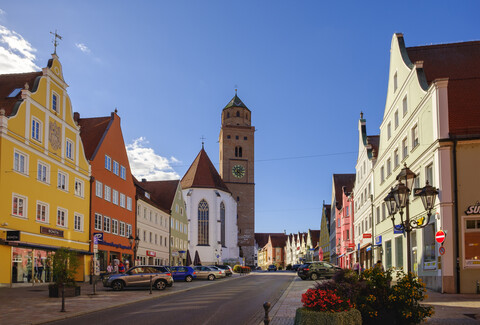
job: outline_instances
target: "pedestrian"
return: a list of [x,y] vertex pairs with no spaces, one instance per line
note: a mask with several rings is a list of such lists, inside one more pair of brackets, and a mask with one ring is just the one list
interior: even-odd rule
[[113,272],[113,268],[112,263],[109,263],[107,267],[107,273],[109,274]]
[[380,260],[378,260],[375,265],[375,269],[376,268],[382,271],[383,272],[384,272],[384,268],[382,264],[382,261]]
[[125,270],[128,270],[130,268],[130,264],[129,260],[125,260]]
[[125,273],[125,266],[121,260],[118,266],[118,269],[119,273]]

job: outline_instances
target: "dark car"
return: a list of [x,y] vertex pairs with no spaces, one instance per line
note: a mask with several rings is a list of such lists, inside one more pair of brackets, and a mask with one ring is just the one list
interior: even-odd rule
[[302,265],[300,264],[294,264],[291,269],[293,271],[298,271],[298,268]]
[[196,272],[192,267],[188,266],[171,266],[169,268],[172,274],[174,281],[183,281],[190,282],[197,277]]
[[233,273],[233,272],[232,268],[228,265],[210,265],[216,267],[224,271],[227,277],[232,275]]
[[269,265],[267,269],[269,272],[272,271],[277,271],[277,267],[276,266],[272,264],[273,265]]
[[297,273],[299,277],[303,280],[310,278],[312,280],[316,280],[320,278],[331,278],[337,271],[341,270],[341,268],[327,262],[320,261],[316,262],[306,263],[299,267]]
[[103,283],[104,287],[111,287],[113,290],[118,291],[123,290],[124,287],[149,287],[151,282],[153,287],[159,290],[163,290],[168,286],[172,286],[174,281],[168,268],[161,266],[149,266],[141,265],[130,268],[126,273],[113,274],[103,278]]

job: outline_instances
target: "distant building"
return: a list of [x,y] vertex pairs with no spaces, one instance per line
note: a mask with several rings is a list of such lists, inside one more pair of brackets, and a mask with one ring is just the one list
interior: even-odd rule
[[330,262],[330,223],[331,205],[326,205],[328,204],[323,203],[322,210],[321,225],[320,229],[319,250],[318,255],[320,261],[325,261]]

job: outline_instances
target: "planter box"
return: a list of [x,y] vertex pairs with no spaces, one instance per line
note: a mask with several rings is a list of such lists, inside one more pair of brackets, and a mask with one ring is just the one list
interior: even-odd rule
[[[80,286],[77,286],[73,287],[65,287],[65,297],[72,297],[79,296],[81,293],[81,288]],[[58,298],[62,296],[62,288],[54,284],[50,284],[52,285],[49,285],[49,297],[51,297]]]
[[296,311],[295,321],[294,324],[297,325],[361,325],[362,323],[361,313],[356,309],[352,309],[348,311],[342,312],[324,312],[312,311],[305,308],[298,308]]

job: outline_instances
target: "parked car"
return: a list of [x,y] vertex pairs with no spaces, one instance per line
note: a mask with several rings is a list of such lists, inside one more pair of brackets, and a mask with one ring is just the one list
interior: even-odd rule
[[298,268],[297,274],[303,281],[309,278],[312,280],[316,280],[320,278],[331,278],[338,271],[342,269],[335,265],[331,264],[327,262],[319,261],[321,262],[314,262],[306,263]]
[[232,268],[228,265],[214,265],[214,267],[218,267],[216,268],[223,270],[225,274],[227,277],[232,275],[233,273],[233,272]]
[[192,267],[188,266],[171,266],[169,268],[172,274],[174,281],[183,281],[190,282],[195,279],[197,278],[197,274],[195,270]]
[[207,266],[213,269],[215,269],[219,271],[220,271],[219,276],[221,278],[223,278],[227,276],[225,270],[222,269],[217,266]]
[[298,268],[302,265],[300,264],[294,264],[292,267],[292,271],[298,271]]
[[277,267],[276,266],[272,264],[273,265],[269,265],[267,269],[269,272],[272,271],[277,271]]
[[152,278],[152,283],[154,288],[158,290],[163,290],[168,286],[173,286],[174,281],[168,268],[161,266],[155,266],[142,265],[138,266],[131,267],[126,273],[114,274],[104,277],[103,282],[104,287],[111,287],[113,290],[118,291],[122,290],[126,287],[149,287],[151,276]]
[[221,270],[216,268],[205,266],[195,266],[194,269],[196,271],[198,280],[199,279],[207,279],[211,281],[216,280],[214,279],[218,278],[224,277],[224,272]]

